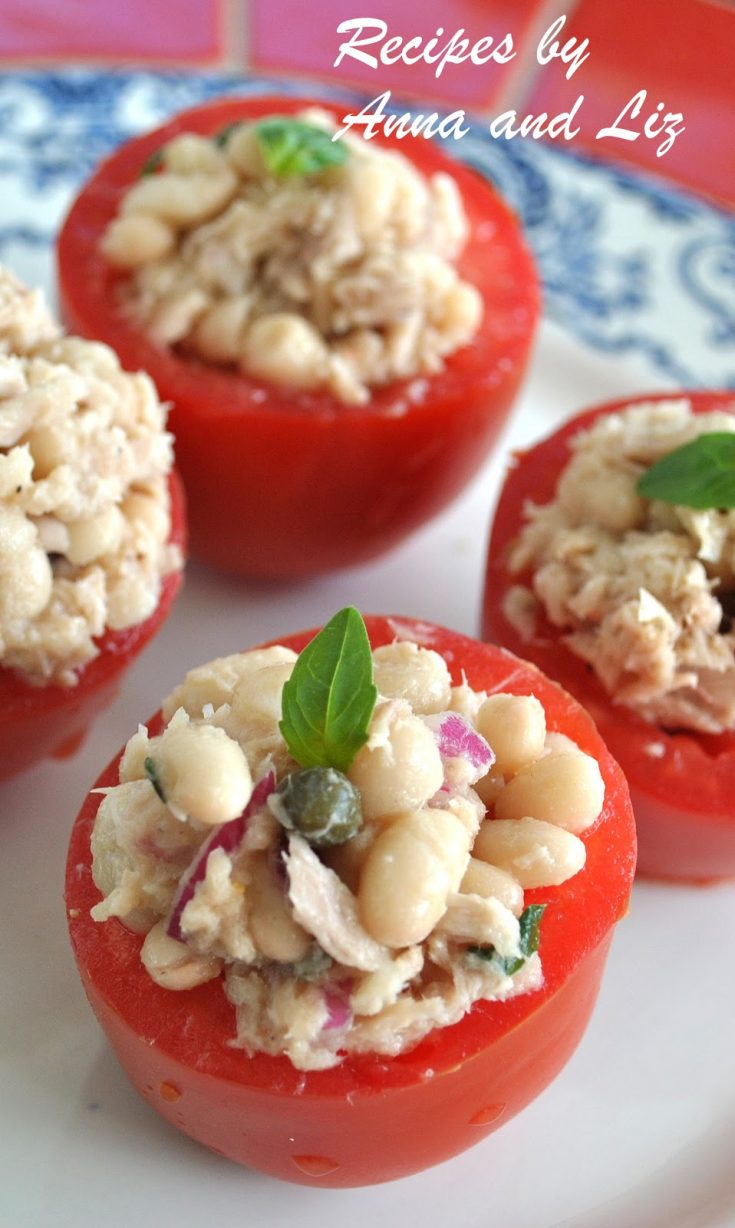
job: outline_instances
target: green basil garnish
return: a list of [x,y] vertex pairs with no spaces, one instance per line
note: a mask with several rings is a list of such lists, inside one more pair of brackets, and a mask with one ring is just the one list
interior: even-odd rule
[[468,953],[486,962],[494,962],[505,975],[511,976],[518,972],[530,956],[538,950],[540,939],[540,922],[547,905],[529,905],[522,913],[519,919],[520,937],[519,945],[520,953],[518,957],[500,957],[493,946],[471,946],[467,948]]
[[726,509],[735,507],[735,432],[714,432],[704,434],[664,456],[643,474],[637,485],[638,493],[648,498],[701,510],[717,508]]
[[160,800],[165,804],[166,802],[166,797],[163,790],[154,761],[151,757],[147,757],[144,761],[144,770],[146,776]]
[[280,730],[294,759],[303,767],[331,766],[345,773],[359,749],[367,741],[369,725],[377,697],[377,690],[373,682],[373,666],[370,645],[363,619],[356,609],[347,606],[332,618],[299,655],[290,678],[283,687]]
[[256,123],[255,131],[267,170],[273,176],[282,177],[307,176],[345,163],[349,152],[343,142],[332,141],[330,132],[299,120],[275,116]]

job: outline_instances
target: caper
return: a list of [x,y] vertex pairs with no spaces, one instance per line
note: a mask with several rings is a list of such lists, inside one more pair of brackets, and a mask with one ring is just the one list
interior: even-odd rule
[[298,832],[313,845],[323,847],[341,844],[356,834],[362,823],[362,811],[360,793],[344,774],[334,768],[319,766],[291,772],[281,783],[269,802],[270,808],[284,827]]

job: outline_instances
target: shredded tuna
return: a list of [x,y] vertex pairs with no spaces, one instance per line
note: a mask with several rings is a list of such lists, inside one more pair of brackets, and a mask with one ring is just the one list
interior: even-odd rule
[[573,455],[559,481],[555,500],[544,507],[528,506],[528,520],[512,552],[511,567],[516,573],[531,571],[533,594],[573,651],[589,663],[612,696],[654,723],[715,733],[735,727],[735,640],[727,610],[735,585],[735,511],[698,511],[641,498],[635,489],[638,478],[658,458],[704,432],[735,431],[735,415],[722,412],[694,415],[686,400],[638,404],[618,414],[604,416],[572,441]]
[[[161,345],[177,345],[211,363],[234,364],[255,377],[307,390],[323,386],[344,403],[366,403],[374,386],[442,370],[445,357],[468,342],[479,327],[483,304],[478,289],[459,277],[455,263],[466,241],[468,226],[459,190],[449,174],[421,175],[404,155],[348,135],[340,148],[349,150],[346,162],[321,173],[281,177],[269,173],[257,136],[257,124],[241,123],[222,142],[184,133],[162,147],[160,173],[140,179],[128,191],[101,244],[110,263],[131,273],[123,292],[123,308]],[[328,113],[314,109],[298,117],[313,127],[333,132],[335,125]]]
[[381,967],[388,957],[387,949],[370,937],[360,923],[357,913],[357,903],[354,896],[336,874],[321,862],[307,842],[297,834],[290,838],[286,864],[289,881],[289,895],[297,921],[315,936],[321,947],[334,959],[345,966],[371,972]]
[[35,681],[74,686],[79,668],[98,655],[96,640],[106,629],[120,630],[147,620],[158,603],[164,576],[181,565],[180,551],[171,545],[168,476],[172,463],[171,437],[165,432],[165,412],[147,375],[124,372],[110,347],[60,334],[37,292],[30,292],[0,267],[0,666],[17,670]]
[[446,912],[436,929],[456,940],[479,944],[492,945],[501,957],[517,957],[520,952],[520,933],[518,919],[498,899],[481,897],[473,894],[458,893],[449,897]]

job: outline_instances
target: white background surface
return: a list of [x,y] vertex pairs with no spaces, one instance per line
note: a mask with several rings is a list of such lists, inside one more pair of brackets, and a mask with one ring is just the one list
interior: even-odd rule
[[545,324],[522,400],[494,460],[455,506],[391,556],[370,566],[293,587],[252,587],[194,566],[170,621],[127,678],[123,693],[72,762],[44,765],[0,788],[3,842],[0,863],[0,1222],[16,1228],[121,1228],[244,1224],[277,1228],[361,1228],[410,1224],[510,1228],[728,1228],[735,1226],[735,978],[733,974],[734,884],[704,890],[636,884],[630,917],[619,927],[599,1002],[582,1046],[554,1085],[522,1115],[469,1152],[423,1175],[359,1191],[323,1191],[283,1184],[239,1168],[177,1134],[136,1096],[121,1073],[84,999],[67,942],[62,893],[65,850],[71,823],[98,771],[191,665],[321,621],[348,602],[368,612],[413,615],[476,634],[489,515],[509,446],[529,442],[586,404],[667,386],[661,377],[639,364],[603,358]]

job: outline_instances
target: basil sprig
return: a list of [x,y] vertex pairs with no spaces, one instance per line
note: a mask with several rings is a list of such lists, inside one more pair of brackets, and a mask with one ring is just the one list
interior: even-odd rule
[[323,129],[296,119],[274,116],[255,124],[255,132],[267,170],[272,176],[283,177],[307,176],[344,163],[349,153],[343,142],[332,141],[330,133]]
[[292,756],[304,768],[323,766],[346,772],[359,748],[367,741],[369,725],[377,697],[377,690],[373,682],[373,666],[370,645],[365,625],[360,613],[352,607],[346,607],[337,613],[301,652],[282,694],[282,717],[279,727]]
[[714,432],[704,434],[664,456],[644,473],[637,484],[638,493],[648,498],[701,510],[716,508],[727,509],[735,507],[735,432]]
[[468,954],[487,962],[493,962],[506,976],[511,976],[520,970],[530,956],[538,950],[540,939],[540,922],[547,905],[528,905],[519,918],[520,938],[519,942],[520,954],[516,957],[500,957],[493,946],[468,946]]

